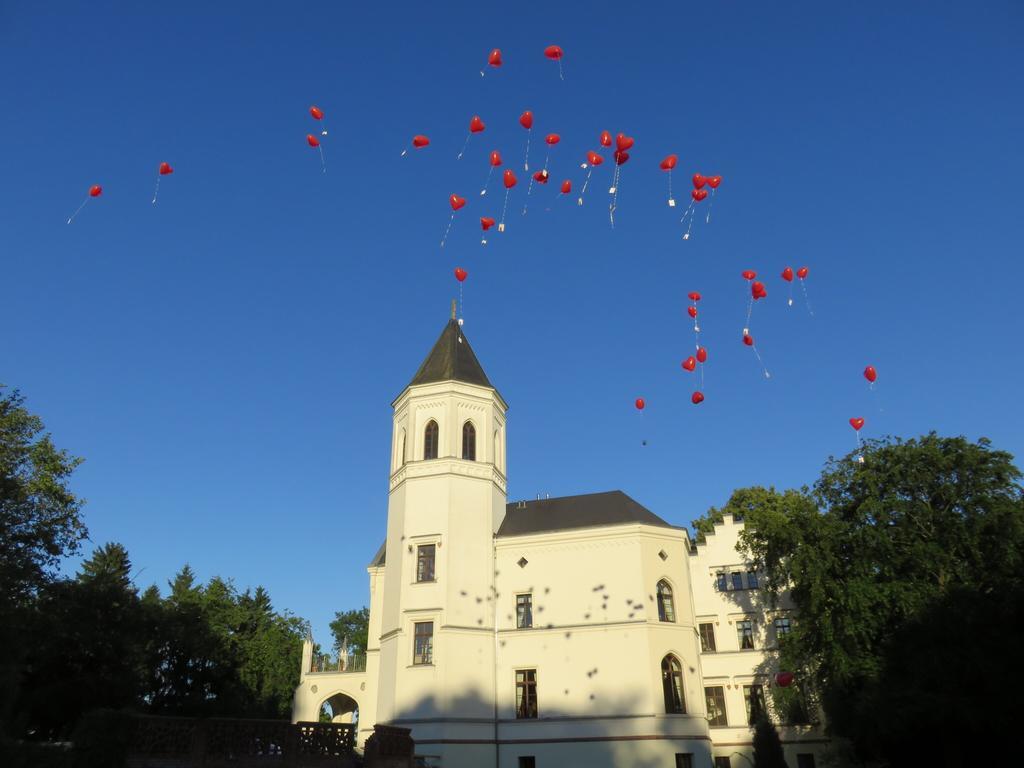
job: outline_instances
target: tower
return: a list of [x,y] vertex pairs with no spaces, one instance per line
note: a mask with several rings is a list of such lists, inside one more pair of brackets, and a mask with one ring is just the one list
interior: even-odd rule
[[453,740],[490,740],[494,738],[495,662],[494,535],[504,519],[506,504],[505,453],[505,401],[487,378],[454,314],[408,385],[393,402],[393,431],[386,546],[386,570],[381,603],[377,722],[411,725],[417,744],[439,744]]

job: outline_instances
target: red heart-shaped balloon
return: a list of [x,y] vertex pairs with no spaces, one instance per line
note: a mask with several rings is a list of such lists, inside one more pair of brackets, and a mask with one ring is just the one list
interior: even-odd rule
[[606,130],[601,132],[599,139],[601,145],[609,148],[612,144],[612,137],[609,131]]
[[699,302],[701,299],[701,295],[699,292],[693,291],[688,293],[688,298],[695,302]]
[[807,277],[809,273],[809,268],[805,266],[797,269],[797,278],[803,279]]
[[695,189],[691,191],[691,196],[695,202],[699,202],[704,200],[708,195],[708,191],[705,189]]
[[865,419],[859,417],[849,419],[849,423],[855,431],[859,431],[863,427],[865,423]]
[[560,142],[560,135],[553,133],[546,136],[545,141],[548,145],[554,145]]
[[696,318],[698,313],[697,307],[692,305],[687,308],[688,313],[691,318]]
[[705,178],[699,173],[695,173],[692,179],[693,186],[697,189],[701,189],[705,186],[706,182]]
[[486,231],[493,227],[495,223],[495,219],[488,217],[481,217],[480,221],[482,229]]
[[516,185],[517,179],[514,173],[511,169],[506,168],[504,172],[503,178],[503,182],[506,189],[510,189]]
[[307,134],[307,142],[309,146],[315,148],[319,146],[320,142],[318,138],[311,134]]
[[794,274],[792,268],[787,266],[784,269],[781,274],[781,276],[785,281],[790,282],[793,280]]
[[629,149],[634,145],[634,139],[620,132],[616,137],[616,147],[620,152],[624,152]]
[[748,334],[743,334],[743,343],[748,346],[754,346],[754,340],[752,336]]
[[794,674],[791,672],[780,672],[775,675],[775,681],[778,686],[784,688],[789,687],[792,683],[794,679]]
[[428,137],[424,135],[415,135],[412,140],[412,143],[415,148],[421,148],[429,145],[430,141]]
[[756,276],[756,272],[752,270],[744,270],[741,274],[744,279],[748,280],[753,280]]
[[706,362],[708,356],[706,348],[702,347],[698,347],[696,355],[698,362],[702,363],[702,364]]
[[553,60],[557,60],[563,57],[563,51],[560,46],[554,45],[549,45],[544,51],[545,56]]
[[645,407],[645,400],[642,398],[637,398],[635,402],[635,407],[639,410],[643,410]]
[[457,211],[466,204],[466,200],[458,195],[453,193],[449,199],[450,205],[453,211]]
[[710,177],[706,177],[705,182],[713,189],[717,189],[720,184],[722,180],[722,176],[714,176]]
[[324,115],[323,111],[317,106],[311,106],[309,112],[312,117],[317,120],[321,120]]
[[877,374],[876,370],[873,365],[868,365],[864,370],[863,375],[869,382],[874,383],[877,378]]
[[676,154],[670,154],[660,162],[660,168],[663,170],[671,170],[675,168],[677,164],[678,158]]
[[614,154],[615,161],[617,165],[623,165],[629,160],[630,156],[628,152],[622,151],[616,151]]
[[474,115],[471,119],[469,127],[470,132],[473,133],[481,132],[485,130],[485,124],[479,116]]
[[463,282],[468,276],[468,272],[461,267],[457,267],[454,271],[454,275],[459,282]]
[[502,165],[502,161],[500,153],[496,150],[491,152],[490,157],[490,162],[491,166],[496,167]]
[[522,127],[528,130],[532,129],[533,121],[533,116],[532,111],[527,110],[522,113],[519,119],[519,122]]
[[587,156],[588,161],[591,166],[597,166],[603,163],[603,157],[597,153],[593,151],[588,151]]
[[544,170],[540,170],[533,174],[533,179],[537,182],[542,184],[546,184],[548,180],[548,172]]
[[93,185],[89,190],[89,197],[99,197],[102,193],[102,187],[99,185]]
[[572,185],[570,180],[564,180],[561,186],[561,190],[562,194],[567,194],[571,193]]
[[767,296],[766,290],[763,284],[759,280],[752,283],[751,289],[752,297],[756,300]]
[[173,169],[171,165],[166,162],[162,162],[159,167],[159,175],[169,175],[174,173]]
[[694,404],[699,404],[703,402],[705,398],[703,394],[699,391],[695,391],[691,397],[691,402]]
[[690,372],[694,371],[697,363],[696,358],[692,356],[690,356],[683,361],[681,365],[683,369]]
[[491,51],[491,52],[488,58],[488,64],[493,67],[500,67],[502,64],[502,57],[500,49],[496,48]]

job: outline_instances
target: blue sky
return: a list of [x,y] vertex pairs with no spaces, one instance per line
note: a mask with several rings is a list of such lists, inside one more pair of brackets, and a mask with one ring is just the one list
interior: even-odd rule
[[[672,523],[684,525],[746,484],[796,486],[813,481],[827,457],[853,448],[849,417],[865,416],[864,436],[940,433],[990,437],[998,447],[1021,453],[1019,287],[1024,118],[1020,89],[1024,11],[1019,3],[771,4],[684,2],[649,4],[464,3],[427,4],[72,4],[39,2],[0,7],[0,276],[0,381],[21,388],[61,446],[87,459],[75,479],[94,542],[123,541],[144,583],[163,583],[186,561],[205,579],[217,574],[268,587],[277,605],[311,619],[321,640],[333,612],[366,601],[365,565],[384,536],[391,401],[409,380],[446,322],[455,266],[465,267],[465,330],[491,379],[509,402],[510,500],[620,488]],[[505,231],[480,247],[478,217],[500,215],[500,193],[478,196],[492,148],[520,173],[524,134],[516,118],[526,108],[535,112],[533,165],[542,159],[540,136],[554,130],[563,136],[551,159],[552,184],[534,191],[527,216],[520,215],[526,183],[515,189]],[[604,129],[636,137],[623,175],[614,231],[607,219],[609,162],[596,173],[583,208],[556,195],[560,179],[583,180],[579,164]],[[723,175],[710,226],[701,219],[686,243],[658,161],[677,152],[676,197],[684,200],[692,172]],[[692,376],[679,368],[693,344],[685,294],[699,289],[707,362],[704,404],[691,406]],[[740,338],[748,293],[739,272],[748,267],[763,275],[770,295],[755,308],[753,331],[773,378],[766,381]],[[808,265],[812,318],[777,276],[785,265]],[[326,175],[303,137],[316,128],[306,112],[314,102],[326,112]],[[438,248],[453,191],[468,198],[444,250]],[[105,188],[70,227],[64,223],[93,183]],[[505,66],[481,79],[478,73],[492,47],[503,49]],[[541,51],[553,42],[564,48],[565,81]],[[472,114],[488,124],[456,162]],[[157,165],[163,160],[176,167],[151,206]],[[414,132],[431,136],[430,148],[399,158]],[[875,394],[860,376],[868,362],[880,371]]]

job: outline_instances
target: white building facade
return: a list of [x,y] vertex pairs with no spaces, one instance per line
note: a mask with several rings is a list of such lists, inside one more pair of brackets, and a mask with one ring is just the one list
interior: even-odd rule
[[[422,763],[447,768],[547,768],[616,766],[677,768],[743,766],[753,759],[748,707],[766,698],[774,674],[767,651],[793,619],[785,604],[770,612],[759,604],[757,575],[746,568],[735,549],[742,523],[727,517],[703,543],[694,546],[685,529],[670,525],[620,491],[511,503],[506,501],[506,403],[488,380],[454,317],[412,380],[395,401],[386,540],[368,568],[370,587],[369,640],[365,663],[325,670],[312,659],[312,642],[307,642],[293,710],[294,721],[317,720],[325,701],[342,721],[357,707],[360,745],[378,723],[410,727]],[[780,734],[791,768],[813,768],[825,743],[819,729],[779,724]]]

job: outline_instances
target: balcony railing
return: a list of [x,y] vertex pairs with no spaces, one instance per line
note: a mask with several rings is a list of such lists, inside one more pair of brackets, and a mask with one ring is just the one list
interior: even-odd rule
[[334,659],[326,656],[314,657],[311,663],[310,673],[360,673],[366,671],[366,654],[341,655]]

